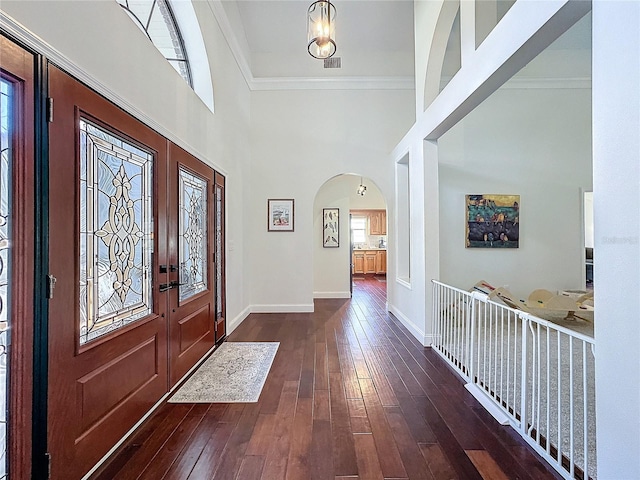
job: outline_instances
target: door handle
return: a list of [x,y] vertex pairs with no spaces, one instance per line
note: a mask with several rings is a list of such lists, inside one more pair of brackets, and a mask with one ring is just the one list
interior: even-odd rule
[[159,292],[164,292],[180,286],[186,284],[184,283],[180,283],[177,281],[172,281],[172,282],[159,285]]

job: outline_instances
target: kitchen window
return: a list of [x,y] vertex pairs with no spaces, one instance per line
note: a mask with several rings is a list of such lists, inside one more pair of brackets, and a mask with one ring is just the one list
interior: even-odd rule
[[355,244],[360,243],[364,243],[367,241],[366,236],[366,231],[367,217],[361,216],[363,217],[356,216],[352,216],[351,221],[352,243]]

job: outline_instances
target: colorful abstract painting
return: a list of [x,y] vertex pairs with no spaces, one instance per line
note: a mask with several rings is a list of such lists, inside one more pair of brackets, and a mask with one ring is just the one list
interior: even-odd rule
[[519,231],[520,221],[519,217],[520,203],[520,195],[487,194],[479,194],[475,195],[466,195],[466,248],[519,248]]

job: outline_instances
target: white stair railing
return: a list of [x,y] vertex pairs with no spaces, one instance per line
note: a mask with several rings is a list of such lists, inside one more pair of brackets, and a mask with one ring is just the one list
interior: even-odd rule
[[497,409],[531,446],[566,479],[596,478],[595,411],[595,383],[594,379],[595,347],[594,339],[551,322],[493,301],[479,291],[468,292],[433,280],[434,305],[433,309],[434,333],[432,346],[468,383],[469,390],[493,410]]

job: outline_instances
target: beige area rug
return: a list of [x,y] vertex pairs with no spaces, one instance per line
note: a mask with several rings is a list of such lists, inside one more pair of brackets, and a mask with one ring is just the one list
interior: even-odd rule
[[278,349],[280,342],[225,342],[216,350],[176,392],[170,399],[170,403],[253,403],[257,402]]

